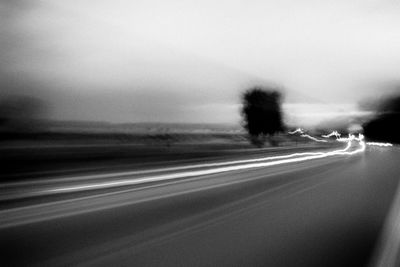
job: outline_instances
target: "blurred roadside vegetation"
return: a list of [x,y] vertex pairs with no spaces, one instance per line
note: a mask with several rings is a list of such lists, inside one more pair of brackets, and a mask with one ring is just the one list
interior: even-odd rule
[[100,122],[57,121],[45,119],[49,108],[41,101],[32,97],[11,97],[0,101],[0,158],[2,165],[0,171],[1,181],[7,181],[45,177],[50,177],[97,171],[149,168],[194,162],[235,159],[274,153],[279,150],[294,151],[300,147],[304,150],[332,146],[318,144],[308,139],[282,133],[274,135],[275,146],[267,146],[262,149],[256,148],[249,142],[248,135],[241,126],[210,124],[143,123],[131,123],[119,124]]
[[363,126],[365,135],[368,139],[376,141],[388,142],[400,144],[400,95],[392,95],[388,96],[374,106],[375,110],[375,116],[370,120],[366,122]]
[[[169,147],[183,145],[218,145],[230,147],[240,147],[251,148],[246,131],[239,125],[189,123],[185,124],[175,123],[116,123],[81,121],[58,121],[46,119],[49,108],[44,101],[34,97],[26,96],[11,96],[0,99],[0,143],[2,148],[44,146],[90,146],[123,145],[162,146]],[[306,139],[290,136],[281,132],[283,127],[279,118],[280,126],[277,130],[275,126],[269,128],[260,134],[276,134],[273,145],[279,144],[283,146],[289,144],[308,143]]]

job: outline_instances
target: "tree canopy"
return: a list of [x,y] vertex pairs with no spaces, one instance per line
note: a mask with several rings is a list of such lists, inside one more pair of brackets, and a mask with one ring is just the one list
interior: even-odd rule
[[247,90],[242,97],[242,113],[244,120],[244,126],[245,128],[253,139],[262,136],[270,136],[283,130],[283,123],[281,105],[281,94],[276,90],[260,87],[254,87]]

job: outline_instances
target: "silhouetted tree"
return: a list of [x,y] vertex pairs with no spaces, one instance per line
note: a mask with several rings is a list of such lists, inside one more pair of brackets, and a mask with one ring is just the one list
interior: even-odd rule
[[244,127],[249,133],[251,142],[257,146],[261,146],[264,144],[265,138],[283,130],[283,126],[281,106],[281,95],[278,91],[259,87],[254,87],[245,92],[242,97],[242,113],[244,120]]
[[382,104],[378,106],[377,116],[363,125],[364,131],[365,136],[370,139],[380,141],[396,143],[400,143],[400,95],[386,99]]

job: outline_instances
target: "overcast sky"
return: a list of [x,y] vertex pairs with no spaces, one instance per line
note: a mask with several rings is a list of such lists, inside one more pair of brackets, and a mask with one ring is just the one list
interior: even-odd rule
[[240,121],[239,110],[240,93],[251,85],[275,85],[285,89],[285,107],[289,121],[308,124],[341,116],[358,114],[357,103],[363,99],[385,91],[388,84],[397,84],[400,80],[400,0],[341,0],[323,1],[319,0],[239,1],[235,0],[219,1],[214,0],[192,1],[79,0],[11,1],[1,0],[0,76],[3,92],[15,92],[19,86],[22,92],[45,97],[52,107],[51,117],[57,119],[80,120],[97,120],[118,122],[141,121],[164,122],[217,122],[236,123]]

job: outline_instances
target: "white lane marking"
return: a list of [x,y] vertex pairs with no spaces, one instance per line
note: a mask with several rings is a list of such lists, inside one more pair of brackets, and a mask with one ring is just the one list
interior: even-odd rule
[[183,178],[221,173],[232,171],[243,170],[255,168],[274,166],[282,164],[300,162],[315,159],[325,158],[330,156],[341,155],[353,155],[365,151],[365,142],[360,138],[359,142],[360,148],[353,151],[347,151],[350,149],[353,139],[348,141],[345,149],[337,150],[329,152],[320,152],[310,153],[311,155],[294,158],[282,159],[274,161],[268,162],[254,163],[208,169],[204,170],[190,171],[160,175],[151,176],[151,177],[128,179],[111,182],[101,182],[94,184],[89,184],[74,186],[61,187],[42,191],[42,193],[49,193],[72,192],[85,190],[98,189],[130,185],[134,185],[144,183],[169,180]]

